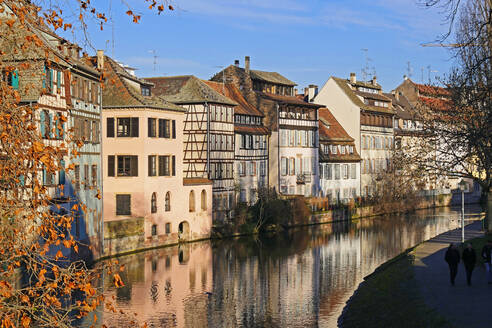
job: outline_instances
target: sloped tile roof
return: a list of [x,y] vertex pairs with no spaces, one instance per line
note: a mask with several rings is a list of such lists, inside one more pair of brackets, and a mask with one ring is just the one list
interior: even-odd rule
[[397,100],[395,96],[391,93],[385,93],[384,95],[389,98],[390,98],[393,104],[393,108],[395,109],[396,116],[403,119],[413,119],[414,117],[415,111],[413,107],[405,96],[402,94],[399,95],[399,99]]
[[143,96],[140,89],[137,88],[126,80],[130,75],[131,81],[149,86],[149,83],[132,76],[123,69],[116,61],[105,55],[105,75],[106,79],[104,88],[103,89],[103,108],[126,107],[144,107],[185,112],[186,109],[164,100],[156,96]]
[[247,102],[240,92],[235,86],[234,84],[228,83],[223,84],[218,82],[208,81],[203,80],[206,84],[217,92],[230,99],[238,104],[234,109],[234,114],[241,114],[255,116],[264,117],[264,114],[261,112],[254,106]]
[[329,141],[335,140],[340,141],[353,142],[354,140],[346,131],[340,124],[329,110],[328,108],[320,108],[318,112],[319,118],[319,136],[320,140]]
[[349,80],[335,77],[331,77],[343,91],[352,102],[361,109],[369,111],[385,113],[390,114],[394,114],[394,110],[391,108],[386,108],[377,106],[373,106],[364,104],[362,100],[358,97],[355,91],[351,89]]
[[186,76],[164,77],[157,77],[145,78],[145,80],[154,84],[154,93],[167,101],[177,104],[184,104],[203,103],[207,102],[234,106],[238,105],[237,103],[217,92],[203,81],[191,75]]
[[279,84],[289,86],[296,86],[297,84],[291,81],[280,74],[276,72],[270,72],[255,70],[250,70],[250,75],[251,79],[255,80],[259,80],[272,83],[275,84]]
[[433,97],[440,96],[450,96],[450,91],[447,89],[440,87],[436,86],[426,85],[414,83],[418,87],[419,93],[422,96],[435,96]]
[[445,111],[450,109],[452,105],[452,101],[450,99],[446,99],[429,97],[420,96],[419,99],[422,103],[430,108],[430,109],[440,111]]

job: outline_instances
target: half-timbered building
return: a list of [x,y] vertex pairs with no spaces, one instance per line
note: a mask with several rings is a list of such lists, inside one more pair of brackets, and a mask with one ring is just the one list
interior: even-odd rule
[[227,84],[210,81],[204,81],[211,87],[218,92],[239,104],[234,109],[235,154],[234,176],[236,189],[236,201],[252,204],[257,200],[257,191],[268,186],[268,137],[269,131],[263,124],[264,115],[252,105],[248,103],[237,88],[232,84]]
[[[55,163],[59,164],[60,170],[55,173],[43,166],[38,168],[38,173],[22,177],[22,183],[27,186],[34,186],[37,181],[45,187],[53,202],[48,211],[61,215],[74,212],[71,234],[80,244],[78,253],[71,249],[62,248],[62,253],[70,259],[82,258],[90,260],[101,255],[102,235],[102,201],[96,196],[102,185],[99,174],[100,166],[100,139],[98,134],[100,121],[100,107],[101,101],[99,89],[100,73],[80,53],[81,48],[59,36],[45,26],[29,26],[19,28],[19,37],[23,34],[28,38],[35,34],[40,43],[35,49],[27,48],[25,53],[15,54],[15,61],[11,63],[16,69],[9,74],[8,84],[19,92],[21,105],[28,105],[33,107],[33,119],[37,124],[43,143],[47,146],[65,148],[66,150],[59,153]],[[85,124],[79,139],[70,132],[76,128],[75,121],[82,116]],[[78,90],[79,86],[73,86],[75,76],[81,78],[85,82],[80,87],[85,97],[74,97],[74,89]],[[2,15],[13,13],[7,3],[2,3]],[[68,173],[67,166],[75,167],[74,171]],[[74,141],[81,141],[76,147]]]
[[[143,228],[144,246],[154,246],[207,237],[209,236],[212,223],[212,182],[203,176],[186,176],[186,166],[183,162],[183,134],[187,110],[153,95],[152,83],[144,81],[129,73],[119,64],[106,56],[104,62],[106,81],[103,93],[103,162],[106,169],[104,176],[104,216],[107,230],[105,234],[109,245],[113,235],[119,234],[118,229],[130,226]],[[111,251],[121,252],[136,247],[132,244],[122,244],[117,247],[109,247]]]
[[271,134],[269,140],[269,186],[284,195],[301,195],[310,196],[317,195],[319,191],[318,180],[318,109],[323,106],[303,101],[294,96],[294,88],[296,84],[278,73],[250,69],[250,58],[246,56],[244,68],[239,67],[239,60],[213,76],[211,80],[218,82],[226,81],[235,85],[241,92],[245,99],[263,113],[265,126],[270,130]]
[[187,110],[183,128],[184,156],[183,162],[184,166],[183,173],[185,178],[194,178],[209,179],[213,181],[213,219],[220,221],[227,220],[233,215],[232,211],[234,202],[234,108],[237,103],[219,93],[199,79],[193,76],[178,76],[174,77],[156,77],[144,79],[154,85],[153,92],[167,101],[182,106]]
[[375,189],[375,181],[383,175],[391,165],[392,152],[394,140],[393,120],[394,114],[391,100],[382,94],[382,89],[375,77],[370,81],[357,81],[355,73],[350,73],[350,79],[344,79],[333,77],[329,79],[314,98],[315,102],[320,103],[328,107],[335,118],[354,140],[355,145],[362,158],[361,167],[361,195],[366,196],[371,195]]

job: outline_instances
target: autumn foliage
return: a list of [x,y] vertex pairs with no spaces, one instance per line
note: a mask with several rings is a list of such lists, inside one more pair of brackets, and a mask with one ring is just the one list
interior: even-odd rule
[[[118,273],[123,269],[114,261],[108,264],[89,268],[86,262],[71,255],[79,253],[82,245],[72,233],[75,216],[91,210],[82,203],[74,204],[68,211],[62,212],[58,199],[77,196],[68,194],[63,184],[53,187],[47,186],[44,179],[61,173],[74,183],[74,165],[70,162],[79,156],[80,141],[74,139],[74,131],[69,127],[69,110],[57,115],[49,133],[57,136],[53,140],[44,140],[41,135],[40,120],[43,104],[38,101],[47,91],[43,82],[46,78],[45,67],[56,66],[60,58],[56,56],[54,49],[41,40],[38,31],[43,30],[68,30],[76,26],[86,27],[87,17],[98,20],[102,29],[107,20],[106,14],[94,7],[90,0],[68,1],[79,8],[80,15],[73,21],[66,20],[61,9],[62,1],[0,0],[0,184],[0,327],[71,327],[76,320],[90,314],[93,322],[98,323],[97,315],[91,313],[98,308],[108,311],[117,312],[110,300],[105,300],[101,292],[99,283],[102,271],[108,274],[116,287],[125,285]],[[149,0],[143,1],[160,14],[166,8],[172,11],[170,4]],[[141,18],[129,8],[127,12],[136,23]],[[23,77],[24,83],[18,84],[19,75]],[[100,192],[95,195],[100,198]]]

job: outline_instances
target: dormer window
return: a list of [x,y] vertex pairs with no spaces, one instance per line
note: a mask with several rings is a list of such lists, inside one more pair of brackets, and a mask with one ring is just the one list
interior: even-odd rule
[[150,96],[151,94],[150,87],[145,86],[141,86],[141,92],[142,96]]

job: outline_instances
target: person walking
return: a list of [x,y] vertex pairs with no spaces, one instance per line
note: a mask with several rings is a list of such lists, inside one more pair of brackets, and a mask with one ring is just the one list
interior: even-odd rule
[[466,247],[463,251],[462,255],[462,259],[464,263],[466,273],[467,281],[468,286],[471,286],[471,280],[472,274],[476,261],[476,255],[475,251],[470,243],[467,243]]
[[487,243],[482,249],[481,255],[485,262],[485,264],[487,275],[488,284],[492,284],[492,274],[491,269],[492,271],[491,262],[492,242],[492,240],[488,240]]
[[452,286],[456,285],[455,284],[455,280],[457,273],[458,269],[458,265],[460,261],[460,255],[458,250],[452,242],[445,253],[445,261],[448,263],[450,271],[450,281]]

